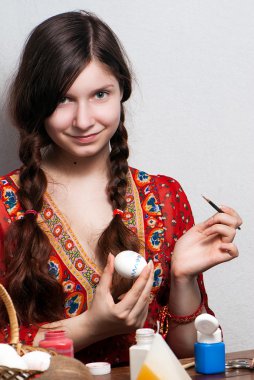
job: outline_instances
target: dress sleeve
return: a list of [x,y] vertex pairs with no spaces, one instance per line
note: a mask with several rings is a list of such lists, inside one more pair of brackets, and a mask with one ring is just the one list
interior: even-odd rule
[[[4,254],[3,243],[5,234],[8,229],[11,222],[9,215],[3,203],[0,198],[0,283],[5,286],[5,273]],[[43,322],[42,324],[34,325],[29,324],[29,325],[20,324],[19,333],[19,337],[21,344],[32,345],[34,338],[38,331],[41,325],[45,324]],[[10,339],[10,328],[8,324],[2,324],[0,330],[0,343],[8,343]]]
[[[171,256],[173,252],[176,241],[194,225],[194,220],[190,204],[186,195],[180,184],[174,179],[166,176],[158,175],[156,178],[157,187],[161,204],[161,207],[164,220],[165,232],[165,239],[167,247],[167,259],[170,267]],[[196,279],[198,283],[205,309],[206,309],[207,313],[214,315],[213,311],[209,308],[207,295],[204,284],[203,275],[201,272]]]
[[[40,327],[41,326],[46,323],[42,323],[41,325],[23,325],[21,324],[19,328],[19,342],[25,345],[29,345],[31,346],[33,345],[33,341]],[[0,329],[0,343],[9,343],[10,341],[10,325],[6,325]]]

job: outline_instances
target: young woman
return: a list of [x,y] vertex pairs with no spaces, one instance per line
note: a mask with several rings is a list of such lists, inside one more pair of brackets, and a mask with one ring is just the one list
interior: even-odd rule
[[[238,255],[237,247],[233,243],[236,228],[241,224],[241,219],[235,211],[227,207],[206,221],[194,226],[190,205],[179,183],[170,177],[151,175],[128,166],[128,148],[125,124],[124,104],[131,94],[131,75],[123,49],[111,29],[93,14],[81,11],[57,15],[45,21],[33,30],[26,44],[18,70],[10,90],[9,105],[11,118],[21,134],[19,154],[22,167],[0,178],[1,282],[5,285],[13,301],[19,318],[21,339],[28,344],[38,345],[46,328],[66,329],[74,341],[76,356],[84,361],[107,360],[116,365],[128,362],[128,347],[133,344],[135,330],[142,326],[156,328],[156,321],[160,320],[162,334],[178,357],[191,356],[196,335],[193,320],[202,312],[210,312],[201,273],[218,264],[232,259]],[[114,255],[125,249],[141,252],[149,263],[134,283],[120,278],[114,271]],[[8,341],[9,329],[3,306],[1,340]]]

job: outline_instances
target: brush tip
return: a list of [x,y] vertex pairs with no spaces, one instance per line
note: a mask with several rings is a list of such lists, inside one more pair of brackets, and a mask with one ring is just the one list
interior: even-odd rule
[[208,203],[210,200],[201,194],[201,195]]

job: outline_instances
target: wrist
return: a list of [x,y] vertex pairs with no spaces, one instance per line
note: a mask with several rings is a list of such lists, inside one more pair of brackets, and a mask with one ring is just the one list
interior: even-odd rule
[[198,273],[194,269],[196,269],[192,267],[192,262],[190,262],[186,263],[186,260],[180,260],[175,253],[172,255],[170,271],[171,275],[171,279],[175,282],[180,283],[189,283],[193,282],[196,278]]
[[101,320],[96,318],[93,311],[89,308],[87,311],[83,313],[83,324],[85,331],[89,331],[87,345],[90,345],[98,341],[100,341],[114,335],[114,331]]
[[190,314],[179,315],[171,312],[168,305],[164,306],[161,310],[159,314],[160,328],[160,333],[165,339],[167,335],[169,330],[169,326],[172,322],[177,325],[180,325],[192,323],[196,318],[198,315],[202,314],[204,305],[204,301],[201,297],[201,301],[197,308]]
[[187,287],[196,285],[197,277],[196,275],[188,275],[181,273],[177,273],[171,270],[170,281],[171,287],[183,287],[187,286]]

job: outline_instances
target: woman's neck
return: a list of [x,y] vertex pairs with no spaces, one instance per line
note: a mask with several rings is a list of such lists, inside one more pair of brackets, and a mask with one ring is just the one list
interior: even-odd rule
[[84,180],[85,178],[98,177],[102,180],[108,180],[109,176],[109,152],[105,151],[95,156],[89,157],[74,157],[65,152],[60,151],[58,148],[53,147],[48,149],[45,153],[43,157],[42,163],[42,167],[47,175],[54,181],[61,183],[68,181]]

